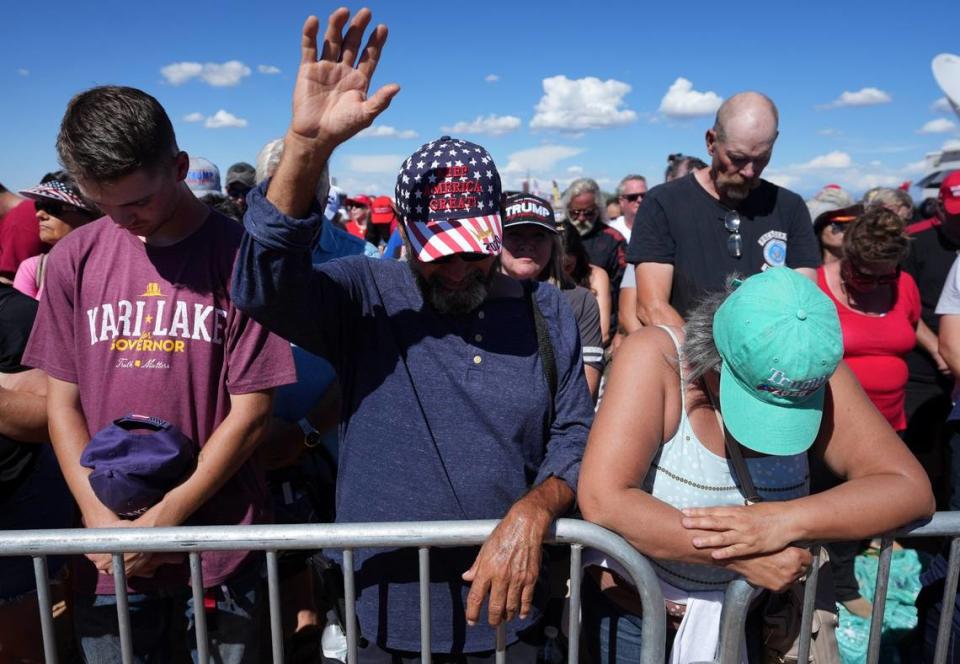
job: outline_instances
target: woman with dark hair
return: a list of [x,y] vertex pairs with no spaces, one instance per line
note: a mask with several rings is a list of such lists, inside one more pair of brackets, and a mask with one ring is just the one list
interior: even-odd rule
[[[66,171],[56,171],[45,175],[40,184],[19,193],[35,201],[36,216],[39,227],[39,236],[42,242],[53,245],[76,228],[99,218],[102,214],[94,205],[85,199],[72,177]],[[42,294],[47,254],[41,254],[25,259],[20,265],[16,273],[13,285],[17,290],[38,300]]]
[[574,313],[580,333],[585,374],[592,398],[596,398],[603,369],[603,348],[601,336],[602,315],[595,296],[589,289],[578,284],[563,269],[564,253],[563,240],[550,205],[546,200],[527,194],[518,193],[506,196],[502,215],[503,231],[503,251],[501,255],[501,270],[515,279],[546,281],[560,289]]
[[873,207],[846,225],[843,235],[841,260],[823,265],[818,271],[818,284],[836,305],[843,334],[845,360],[862,385],[867,395],[896,431],[901,432],[906,428],[904,405],[908,371],[905,356],[916,346],[916,331],[920,314],[920,294],[912,276],[900,269],[900,263],[908,254],[910,239],[904,229],[904,222],[898,215],[882,207]]
[[609,276],[603,268],[590,263],[588,254],[579,233],[569,222],[564,222],[560,229],[564,251],[562,262],[563,271],[571,278],[576,285],[589,289],[596,296],[600,311],[601,330],[603,346],[608,346],[610,339],[610,323],[612,304],[612,294]]

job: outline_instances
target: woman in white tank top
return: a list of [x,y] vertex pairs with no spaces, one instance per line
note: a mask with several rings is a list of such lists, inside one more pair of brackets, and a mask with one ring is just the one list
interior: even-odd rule
[[[737,574],[758,587],[779,592],[806,573],[812,557],[799,542],[866,538],[932,514],[935,505],[927,478],[919,464],[863,393],[849,369],[841,363],[842,341],[835,308],[812,281],[787,268],[772,268],[709,298],[690,314],[685,329],[648,327],[631,335],[620,348],[588,442],[580,477],[578,498],[584,517],[621,534],[653,562],[668,600],[668,613],[678,616],[698,598],[713,598]],[[599,609],[584,601],[584,640],[597,661],[634,661],[640,637],[633,592],[614,567],[599,559],[585,583],[584,596],[607,602]],[[727,460],[727,444],[739,444],[762,502],[746,506]],[[847,481],[824,493],[808,495],[807,451]],[[717,629],[702,617],[716,612],[699,613],[694,634],[680,626],[688,653],[693,642],[703,652],[717,639]]]

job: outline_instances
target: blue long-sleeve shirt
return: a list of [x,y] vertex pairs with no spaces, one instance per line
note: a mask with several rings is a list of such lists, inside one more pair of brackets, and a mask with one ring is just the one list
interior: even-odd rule
[[[297,220],[282,215],[265,199],[263,187],[251,193],[233,286],[233,301],[262,324],[307,350],[327,358],[336,368],[343,394],[337,504],[337,522],[414,521],[499,518],[533,486],[555,475],[575,490],[580,462],[593,415],[583,370],[578,329],[569,307],[557,289],[540,283],[533,292],[547,325],[556,356],[558,383],[552,422],[549,418],[549,390],[543,373],[532,314],[524,298],[491,298],[468,315],[441,315],[426,305],[407,263],[350,257],[312,266],[308,250],[320,217]],[[416,551],[356,551],[358,611],[362,635],[383,646],[407,651],[420,651]],[[475,652],[494,648],[494,632],[485,623],[467,628],[463,615],[468,587],[459,577],[471,564],[478,549],[437,550],[431,555],[432,649],[437,652]],[[507,625],[510,639],[540,617],[536,613]]]

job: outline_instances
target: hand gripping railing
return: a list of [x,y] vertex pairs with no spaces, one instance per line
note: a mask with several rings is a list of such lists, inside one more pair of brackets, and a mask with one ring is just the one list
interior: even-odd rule
[[[949,537],[951,541],[947,573],[944,585],[943,603],[938,628],[933,664],[945,664],[947,655],[960,571],[960,512],[938,512],[928,521],[909,525],[893,533],[887,533],[881,537],[881,549],[872,611],[866,664],[877,664],[880,654],[882,623],[888,588],[894,538],[900,539],[924,537]],[[720,664],[737,664],[740,660],[740,650],[746,617],[754,590],[745,580],[738,579],[727,586],[721,622],[721,633],[716,662]],[[805,585],[798,662],[806,662],[810,649],[816,583],[819,570],[819,547],[813,547],[814,560]]]
[[[343,549],[343,559],[348,663],[357,662],[357,633],[354,619],[356,595],[353,568],[353,550],[359,548],[419,548],[421,615],[421,643],[430,644],[429,569],[429,548],[480,545],[498,524],[497,520],[469,521],[288,525],[217,526],[161,528],[84,529],[0,532],[0,556],[32,556],[34,563],[46,664],[57,663],[45,557],[54,554],[112,553],[122,661],[126,664],[134,658],[122,552],[172,552],[189,554],[196,631],[198,661],[209,662],[209,650],[203,602],[203,589],[199,552],[211,550],[264,550],[266,555],[272,653],[274,662],[284,662],[277,558],[277,550]],[[602,551],[623,565],[637,589],[643,609],[642,621],[643,639],[640,664],[662,664],[666,632],[663,596],[651,564],[621,537],[599,526],[578,520],[560,519],[552,527],[546,542],[571,545],[569,646],[568,661],[574,664],[579,660],[581,553],[584,546]],[[505,631],[502,624],[496,635],[496,664],[505,663]],[[432,658],[427,647],[422,654],[422,663],[429,664]]]

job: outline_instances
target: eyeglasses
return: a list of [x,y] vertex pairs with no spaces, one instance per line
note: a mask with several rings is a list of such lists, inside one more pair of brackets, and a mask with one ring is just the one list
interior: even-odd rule
[[465,262],[478,262],[488,258],[487,254],[472,252],[465,252],[461,253],[456,253],[440,257],[429,262],[434,265],[451,263],[456,257]]
[[590,207],[592,208],[579,209],[567,208],[567,216],[574,218],[589,218],[595,216],[597,209],[596,207]]
[[742,238],[740,234],[740,228],[741,220],[737,211],[729,211],[724,218],[724,226],[729,235],[727,241],[727,248],[731,257],[738,258],[742,257]]
[[245,198],[247,194],[251,189],[251,187],[241,184],[232,184],[227,187],[227,193],[229,197],[234,198]]
[[645,191],[641,193],[625,194],[621,194],[620,198],[630,202],[637,202],[638,200],[642,200],[645,195]]
[[844,222],[830,222],[829,226],[832,232],[839,234],[844,233],[847,228],[848,223]]

